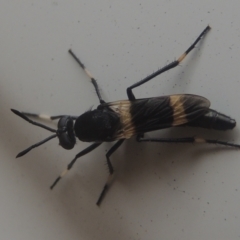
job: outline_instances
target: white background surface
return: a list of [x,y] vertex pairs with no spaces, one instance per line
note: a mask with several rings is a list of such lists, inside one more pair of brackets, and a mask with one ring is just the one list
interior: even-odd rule
[[[185,51],[205,27],[210,24],[212,29],[206,37],[179,67],[156,78],[133,92],[139,97],[157,96],[178,93],[190,93],[202,95],[210,99],[213,108],[233,117],[240,122],[239,102],[240,98],[239,68],[240,56],[239,1],[219,1],[215,0],[189,1],[165,1],[161,0],[135,1],[80,1],[35,1],[31,0],[19,1],[1,0],[0,17],[1,40],[0,45],[0,175],[0,239],[59,239],[82,239],[86,240],[101,239],[185,239],[240,239],[240,154],[238,150],[214,146],[179,144],[136,143],[134,139],[127,141],[111,158],[116,171],[115,181],[99,209],[95,204],[108,175],[105,164],[105,154],[112,144],[106,143],[90,154],[80,159],[71,171],[52,192],[48,187],[77,152],[90,144],[78,142],[73,151],[67,151],[59,147],[56,139],[36,149],[19,159],[15,159],[16,154],[31,145],[49,136],[49,132],[30,125],[10,112],[10,108],[38,113],[79,115],[98,103],[94,90],[84,73],[73,60],[67,51],[71,47],[97,79],[106,101],[126,99],[126,88],[132,84],[178,57]],[[160,131],[150,135],[167,137],[200,135],[204,137],[221,139],[240,143],[240,132],[238,126],[234,131],[222,133],[196,129],[181,129]]]

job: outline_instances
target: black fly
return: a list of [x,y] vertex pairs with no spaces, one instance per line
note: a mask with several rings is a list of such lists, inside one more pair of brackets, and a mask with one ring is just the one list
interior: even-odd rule
[[[178,126],[185,126],[198,127],[210,129],[223,130],[233,129],[236,125],[235,120],[210,108],[210,102],[205,98],[200,96],[188,94],[182,94],[140,99],[136,99],[132,91],[135,88],[149,81],[158,75],[179,65],[187,55],[211,28],[208,25],[191,46],[176,60],[138,82],[127,88],[128,100],[123,100],[106,103],[102,98],[96,81],[80,60],[75,55],[70,49],[69,52],[89,77],[96,91],[100,104],[97,109],[88,111],[79,116],[70,116],[66,115],[50,116],[22,112],[12,109],[12,112],[32,124],[41,127],[54,133],[53,135],[19,153],[16,157],[21,157],[34,148],[37,147],[53,138],[58,137],[60,145],[66,149],[72,149],[76,142],[76,137],[83,142],[95,142],[76,155],[74,159],[69,163],[67,167],[54,182],[51,187],[51,190],[57,183],[72,167],[77,159],[97,148],[103,142],[108,142],[117,141],[106,154],[107,164],[109,171],[109,176],[105,185],[97,201],[97,205],[100,204],[111,182],[114,170],[110,160],[110,157],[126,139],[136,136],[137,141],[142,142],[194,143],[206,143],[223,145],[233,147],[240,148],[240,145],[216,140],[205,139],[198,137],[176,138],[145,138],[144,133],[156,130]],[[51,120],[59,119],[57,130],[48,127],[32,120],[27,117],[47,118]]]

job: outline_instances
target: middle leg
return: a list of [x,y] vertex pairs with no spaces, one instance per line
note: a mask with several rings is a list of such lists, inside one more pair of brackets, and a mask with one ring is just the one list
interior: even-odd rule
[[111,183],[113,176],[114,170],[110,160],[110,156],[119,148],[124,141],[126,139],[122,139],[118,141],[117,141],[107,153],[106,156],[107,160],[107,164],[109,172],[109,175],[107,181],[104,186],[102,191],[98,199],[96,204],[99,206],[100,205],[102,200],[106,193],[106,192],[108,189]]

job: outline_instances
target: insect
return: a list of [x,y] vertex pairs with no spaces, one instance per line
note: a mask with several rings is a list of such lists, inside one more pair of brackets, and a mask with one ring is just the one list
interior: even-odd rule
[[[111,102],[106,102],[102,99],[97,82],[81,61],[76,56],[70,49],[69,52],[76,61],[85,72],[90,79],[96,91],[100,104],[96,109],[88,111],[79,116],[57,115],[59,116],[45,116],[37,114],[22,112],[12,109],[12,112],[32,124],[54,133],[53,135],[31,146],[18,154],[16,157],[21,157],[33,149],[56,137],[59,139],[59,144],[65,149],[72,149],[76,142],[76,138],[85,142],[93,142],[90,146],[78,153],[63,172],[58,176],[50,188],[52,189],[58,182],[73,166],[77,159],[89,153],[99,146],[104,142],[115,142],[106,155],[107,164],[109,172],[108,178],[98,199],[96,204],[99,206],[103,198],[110,185],[114,172],[110,157],[121,145],[125,140],[135,136],[138,142],[156,142],[179,143],[201,143],[216,144],[238,148],[240,148],[240,145],[216,140],[206,139],[199,137],[169,138],[145,138],[143,133],[161,129],[179,126],[188,126],[219,130],[226,130],[233,129],[236,125],[236,121],[229,117],[210,108],[210,102],[205,97],[189,94],[180,94],[150,98],[136,99],[132,91],[134,88],[138,87],[164,72],[173,68],[179,65],[187,55],[205,35],[210,30],[210,26],[207,26],[190,47],[176,60],[127,88],[127,92],[128,100],[123,100]],[[33,121],[28,117],[45,118],[52,120],[59,119],[57,129],[53,129],[38,122]]]

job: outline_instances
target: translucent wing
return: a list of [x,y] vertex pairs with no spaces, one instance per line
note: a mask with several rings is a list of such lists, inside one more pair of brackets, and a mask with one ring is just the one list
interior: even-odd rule
[[107,103],[108,107],[112,110],[119,115],[121,123],[121,127],[116,137],[117,139],[122,138],[129,138],[137,134],[156,130],[170,127],[179,126],[193,121],[205,114],[208,110],[210,106],[210,102],[205,98],[200,96],[188,94],[180,94],[178,95],[173,95],[157,97],[153,98],[137,99],[133,101],[126,100]]

